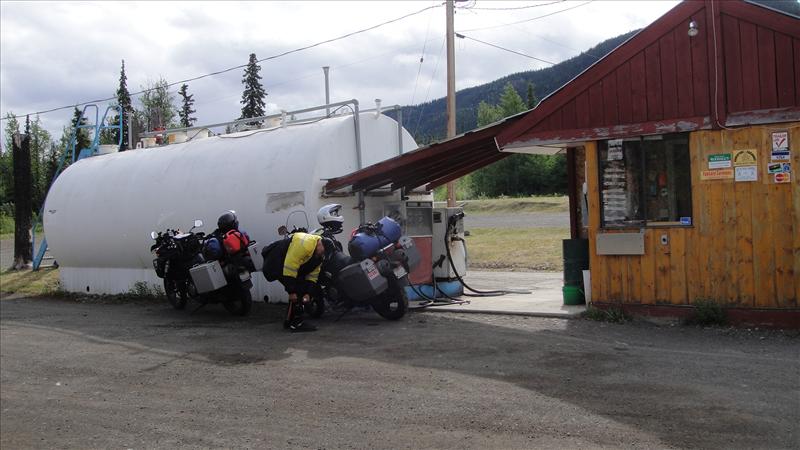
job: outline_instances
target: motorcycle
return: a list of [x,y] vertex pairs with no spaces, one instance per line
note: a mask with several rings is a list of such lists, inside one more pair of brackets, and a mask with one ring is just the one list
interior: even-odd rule
[[[397,320],[403,317],[408,309],[408,300],[405,289],[408,284],[408,273],[416,268],[420,261],[420,257],[412,239],[406,236],[399,236],[399,224],[388,218],[384,218],[376,224],[365,224],[354,230],[348,247],[351,257],[344,253],[342,246],[333,236],[340,231],[324,227],[313,232],[335,242],[334,249],[321,268],[318,285],[321,294],[316,296],[310,307],[309,316],[319,317],[324,313],[326,301],[335,310],[346,311],[358,306],[370,306],[381,316],[389,320]],[[358,245],[368,240],[368,245]],[[390,227],[394,233],[386,232]]]
[[[150,248],[156,257],[153,262],[156,275],[164,280],[164,290],[167,298],[174,309],[183,310],[191,299],[200,304],[198,308],[208,304],[221,303],[230,313],[243,316],[248,314],[252,306],[251,292],[252,284],[250,273],[255,270],[249,252],[242,252],[232,255],[219,254],[207,259],[209,245],[215,237],[206,235],[202,232],[191,232],[204,224],[201,220],[194,220],[194,226],[185,234],[178,230],[168,229],[163,232],[151,232],[151,238],[156,241]],[[252,241],[251,248],[256,244]]]

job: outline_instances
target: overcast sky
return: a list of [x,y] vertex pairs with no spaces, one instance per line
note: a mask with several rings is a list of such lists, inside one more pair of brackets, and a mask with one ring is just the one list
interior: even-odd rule
[[[125,60],[129,91],[137,91],[149,81],[161,78],[174,82],[246,63],[250,52],[263,58],[376,25],[431,6],[436,7],[388,25],[324,45],[261,63],[261,72],[271,113],[324,104],[323,66],[330,66],[331,101],[357,98],[365,108],[373,107],[375,98],[381,98],[384,105],[419,103],[446,95],[444,51],[445,10],[440,1],[282,2],[4,2],[0,3],[0,113],[23,114],[116,95],[121,59]],[[552,62],[561,62],[608,38],[648,25],[673,7],[677,1],[481,1],[458,2],[454,28],[464,35]],[[456,89],[478,85],[515,72],[545,67],[549,65],[469,40],[456,40]],[[189,92],[195,96],[198,124],[231,120],[240,116],[243,68],[189,83]],[[44,125],[57,139],[71,116],[71,109],[41,115]]]

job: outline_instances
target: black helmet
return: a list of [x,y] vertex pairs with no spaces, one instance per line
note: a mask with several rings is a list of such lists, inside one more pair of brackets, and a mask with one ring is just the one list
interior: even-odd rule
[[227,232],[234,229],[238,229],[238,220],[236,216],[235,211],[229,210],[220,216],[217,223],[218,229],[222,232]]

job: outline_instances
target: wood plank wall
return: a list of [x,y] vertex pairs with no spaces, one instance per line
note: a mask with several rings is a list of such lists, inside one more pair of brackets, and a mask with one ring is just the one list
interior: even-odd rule
[[[725,305],[749,308],[797,309],[800,300],[800,146],[800,123],[728,130],[693,132],[690,137],[692,184],[693,227],[648,228],[645,232],[645,256],[598,256],[595,251],[596,235],[601,232],[621,232],[600,229],[600,208],[598,188],[597,147],[595,141],[586,145],[590,208],[589,227],[592,300],[599,302],[618,302],[651,305],[685,305],[699,299],[713,300]],[[750,148],[758,149],[760,179],[756,182],[735,182],[731,180],[700,180],[700,170],[707,168],[708,155]],[[789,130],[793,172],[791,184],[775,184],[767,171],[771,147],[771,131]],[[662,234],[668,235],[669,245],[661,245],[660,238]]]

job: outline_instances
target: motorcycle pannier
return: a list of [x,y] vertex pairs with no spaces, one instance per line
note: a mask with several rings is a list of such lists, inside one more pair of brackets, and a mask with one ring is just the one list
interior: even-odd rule
[[378,268],[372,260],[366,259],[358,263],[352,264],[342,269],[338,276],[338,280],[337,285],[341,286],[347,296],[351,299],[358,302],[365,301],[383,293],[388,287],[388,281],[384,276],[380,274]]
[[218,261],[213,261],[195,266],[190,269],[190,274],[198,293],[204,293],[219,289],[223,287],[227,284],[223,271]]

